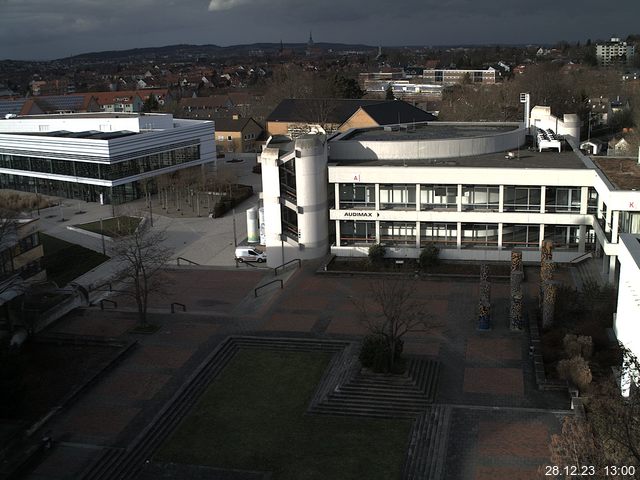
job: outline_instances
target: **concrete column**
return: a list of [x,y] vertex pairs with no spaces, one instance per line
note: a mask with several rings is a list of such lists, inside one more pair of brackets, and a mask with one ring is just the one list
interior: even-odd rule
[[545,230],[545,225],[540,223],[539,247],[538,245],[539,251],[542,247],[542,244],[544,240]]
[[615,285],[616,279],[617,256],[616,255],[612,255],[610,256],[609,257],[609,264],[608,281],[610,284]]
[[341,241],[340,220],[336,220],[335,223],[336,246],[341,246]]
[[581,197],[580,210],[580,214],[585,215],[587,214],[588,206],[588,187],[581,187]]
[[420,235],[421,229],[421,222],[419,221],[417,222],[416,223],[416,247],[419,251],[420,247],[420,243],[421,239]]
[[457,249],[461,249],[462,239],[462,224],[461,222],[457,222]]
[[502,249],[502,245],[503,227],[503,223],[498,223],[498,249],[500,250]]
[[606,234],[611,232],[612,212],[609,208],[606,212],[605,229]]
[[334,188],[335,206],[335,210],[340,210],[340,192],[339,183],[335,183],[337,184],[334,184]]
[[599,194],[597,204],[597,219],[602,219],[603,217],[603,211],[604,203],[601,196]]
[[618,211],[613,211],[612,218],[612,223],[611,227],[612,231],[611,240],[612,243],[618,243],[619,224],[619,220],[620,212]]
[[376,243],[381,243],[380,234],[380,221],[376,220],[375,222],[376,234]]
[[460,212],[462,211],[462,186],[463,185],[459,184],[457,186],[457,211]]
[[499,211],[501,214],[504,210],[504,192],[505,190],[504,185],[500,185],[499,188]]
[[380,185],[377,183],[376,182],[374,189],[375,187],[375,209],[376,211],[380,210]]
[[415,187],[415,191],[416,207],[416,211],[419,212],[420,210],[420,184],[416,184]]
[[602,272],[603,276],[609,273],[609,260],[610,256],[603,254],[602,259]]
[[586,226],[584,225],[580,225],[579,228],[579,240],[578,249],[579,253],[584,253],[585,251],[585,244],[586,238],[585,240],[586,234]]
[[540,205],[540,213],[545,213],[546,193],[546,188],[545,186],[541,186]]

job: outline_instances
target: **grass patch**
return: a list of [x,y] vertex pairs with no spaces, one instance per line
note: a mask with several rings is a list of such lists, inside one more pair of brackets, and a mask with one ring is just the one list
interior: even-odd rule
[[129,331],[129,333],[136,334],[152,334],[156,332],[160,329],[160,326],[155,324],[148,324],[144,325],[138,325]]
[[40,233],[40,240],[44,250],[44,264],[47,271],[48,279],[55,282],[58,286],[62,287],[66,285],[70,282],[109,259],[109,257],[76,244],[70,243],[52,236]]
[[91,232],[111,237],[119,237],[129,235],[137,228],[141,221],[141,218],[128,216],[118,216],[102,220],[102,222],[98,221],[83,224],[75,225],[78,228]]
[[305,410],[330,359],[328,353],[278,352],[240,349],[221,375],[207,390],[189,415],[162,447],[156,456],[158,461],[273,472],[273,478],[280,480],[331,479],[399,479],[412,421],[406,420],[305,415]]

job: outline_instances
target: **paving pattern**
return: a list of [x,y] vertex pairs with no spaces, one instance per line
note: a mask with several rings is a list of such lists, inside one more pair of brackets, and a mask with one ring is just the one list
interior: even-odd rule
[[[109,467],[121,463],[140,439],[157,421],[158,415],[171,405],[192,381],[197,387],[199,369],[230,334],[253,335],[273,340],[277,338],[327,340],[357,343],[368,330],[360,319],[356,303],[370,292],[371,282],[368,278],[328,276],[314,273],[317,265],[311,264],[290,273],[284,290],[274,290],[254,299],[253,287],[274,277],[265,277],[264,271],[234,270],[186,270],[175,273],[175,297],[158,296],[150,314],[161,329],[151,335],[134,335],[128,332],[137,324],[134,313],[123,307],[116,311],[92,309],[72,314],[53,326],[52,332],[138,339],[139,344],[127,358],[66,411],[46,426],[60,442],[28,478],[41,479],[84,478],[109,478]],[[568,414],[569,400],[563,392],[541,392],[535,387],[526,334],[508,331],[508,284],[492,283],[492,330],[485,332],[476,331],[477,282],[420,280],[415,291],[429,306],[430,319],[439,326],[427,332],[407,333],[404,350],[427,364],[438,365],[438,381],[415,424],[404,471],[404,478],[453,479],[528,478],[547,460],[549,435],[558,431],[562,416]],[[165,303],[173,298],[189,306],[186,314],[169,315]],[[131,466],[152,452],[155,439],[141,450],[142,455],[123,462]],[[523,287],[529,300],[538,292],[536,283],[526,279]],[[108,466],[106,470],[89,473],[95,465]],[[189,402],[197,396],[195,390],[181,408],[188,409]],[[350,386],[358,389],[358,380]]]

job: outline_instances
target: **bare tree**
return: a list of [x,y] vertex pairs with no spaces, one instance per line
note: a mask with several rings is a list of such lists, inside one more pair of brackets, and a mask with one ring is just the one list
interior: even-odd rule
[[[566,418],[563,423],[562,433],[552,436],[550,447],[552,464],[561,465],[623,465],[640,467],[640,394],[637,387],[631,389],[629,397],[621,395],[619,378],[613,377],[597,384],[586,401],[586,418]],[[631,379],[637,383],[640,364],[635,356],[629,351],[623,348],[623,372],[628,372]],[[597,478],[622,478],[614,475],[605,476]]]
[[640,467],[640,392],[637,385],[640,368],[640,362],[629,350],[622,348],[623,362],[622,369],[631,383],[630,396],[624,397],[621,393],[618,378],[612,378],[598,385],[595,393],[589,403],[589,418],[595,432],[601,442],[604,451],[609,459],[620,464],[632,464]]
[[132,228],[128,235],[120,238],[115,244],[114,251],[121,264],[121,269],[118,276],[125,286],[124,290],[135,299],[138,311],[139,320],[142,325],[147,325],[147,313],[149,296],[151,292],[162,292],[165,281],[160,273],[173,254],[173,249],[165,246],[164,242],[166,238],[164,231],[152,229],[148,222],[143,222],[136,228]]
[[409,332],[429,332],[438,326],[428,312],[428,304],[418,299],[416,280],[410,280],[406,278],[385,278],[371,283],[368,296],[364,298],[354,301],[362,320],[372,335],[383,339],[388,357],[388,371],[392,372],[396,371],[396,364],[402,352],[403,338]]
[[[577,416],[565,417],[563,420],[561,433],[552,435],[549,447],[551,453],[550,460],[550,464],[577,467],[580,472],[583,467],[606,465],[607,464],[603,457],[602,451],[599,447],[591,426],[586,420]],[[572,475],[566,475],[567,478],[572,478]]]

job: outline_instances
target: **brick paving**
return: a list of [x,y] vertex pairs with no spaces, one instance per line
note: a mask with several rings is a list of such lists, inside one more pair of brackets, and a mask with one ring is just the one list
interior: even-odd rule
[[463,389],[465,393],[482,393],[496,395],[507,395],[524,396],[524,385],[523,381],[522,370],[517,368],[476,368],[470,367],[465,369],[464,374],[464,384]]
[[[367,327],[361,320],[357,302],[365,302],[372,313],[377,310],[367,298],[373,281],[368,278],[315,275],[316,263],[295,272],[283,290],[266,291],[262,298],[254,299],[252,290],[264,279],[265,272],[233,269],[171,271],[176,287],[172,295],[153,297],[156,307],[176,300],[188,305],[187,314],[152,314],[153,320],[162,327],[154,334],[132,336],[128,332],[136,323],[135,315],[129,312],[101,312],[94,309],[84,314],[74,314],[54,326],[55,331],[136,338],[140,344],[121,365],[111,372],[68,411],[52,424],[54,435],[90,445],[126,446],[183,382],[201,359],[229,334],[259,332],[284,336],[289,332],[293,335],[358,338],[367,333]],[[510,332],[508,328],[508,283],[492,283],[492,331],[479,333],[475,328],[479,284],[475,281],[447,281],[421,280],[416,283],[416,295],[428,305],[431,318],[441,325],[433,331],[409,334],[405,339],[405,353],[437,359],[442,367],[436,403],[455,406],[447,439],[447,454],[444,479],[528,478],[545,460],[549,436],[559,430],[560,418],[550,410],[534,412],[530,409],[567,409],[569,400],[562,394],[537,392],[529,363],[526,334]],[[523,286],[530,302],[538,290],[530,275]],[[61,458],[54,452],[44,470]],[[86,448],[79,457],[86,461]],[[69,455],[67,446],[59,455]],[[500,411],[502,406],[513,410]]]

